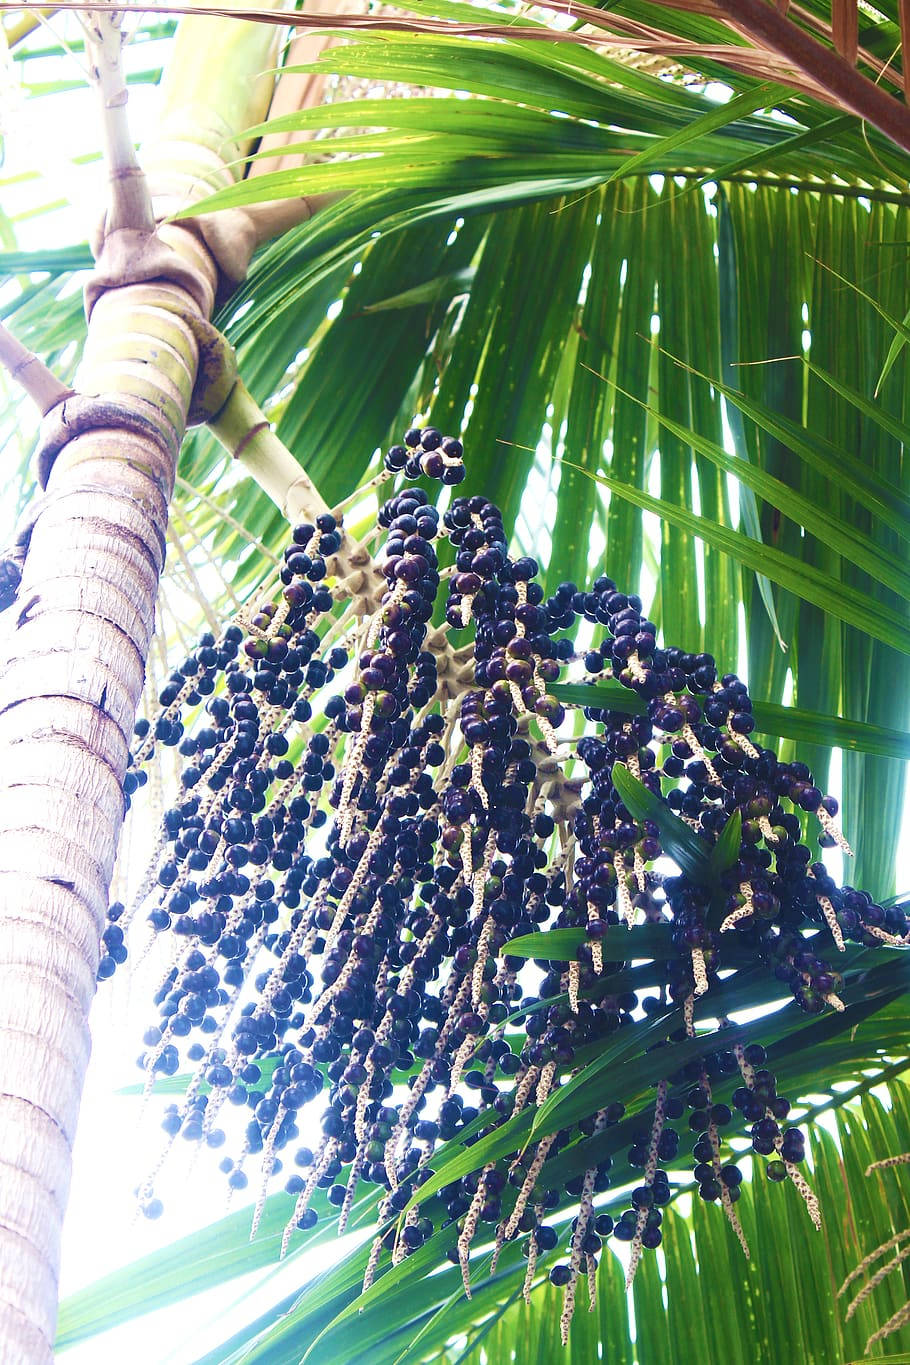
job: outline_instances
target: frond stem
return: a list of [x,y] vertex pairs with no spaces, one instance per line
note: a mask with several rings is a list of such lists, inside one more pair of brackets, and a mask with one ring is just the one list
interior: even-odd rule
[[5,34],[8,47],[12,50],[39,28],[43,20],[51,17],[55,11],[54,7],[44,7],[38,11],[27,14],[7,28]]
[[62,383],[44,363],[13,336],[4,326],[0,323],[0,362],[16,382],[35,403],[43,415],[74,392],[70,387]]
[[131,229],[151,234],[156,227],[150,192],[145,175],[139,163],[127,116],[128,92],[123,69],[122,52],[124,37],[121,26],[122,15],[96,9],[83,20],[93,77],[101,96],[101,117],[105,156],[111,188],[111,202],[105,226],[107,233],[118,229]]
[[221,411],[209,421],[209,427],[233,459],[239,461],[290,521],[314,517],[328,510],[327,505],[294,456],[278,437],[271,424],[242,382],[238,379]]
[[[684,170],[673,170],[664,171],[666,178],[698,181],[704,183],[735,183],[787,190],[795,190],[845,198],[866,199],[872,202],[889,203],[904,207],[910,206],[910,194],[864,186],[851,185],[770,175],[752,174],[746,171],[712,175],[710,171]],[[626,178],[639,178],[651,176],[654,172],[653,168],[634,173]]]
[[864,76],[840,54],[824,47],[775,7],[762,0],[718,0],[718,8],[727,22],[743,33],[759,48],[777,54],[814,82],[843,108],[871,123],[905,151],[910,150],[910,119],[907,107]]

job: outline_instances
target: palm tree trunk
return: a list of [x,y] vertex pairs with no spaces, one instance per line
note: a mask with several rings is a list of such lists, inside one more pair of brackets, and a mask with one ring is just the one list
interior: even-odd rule
[[[55,1329],[60,1232],[70,1178],[71,1150],[90,1045],[87,1023],[112,870],[124,812],[122,781],[153,628],[155,598],[164,557],[167,510],[198,364],[198,325],[211,311],[218,281],[218,266],[199,230],[172,224],[160,234],[192,272],[194,289],[164,278],[103,288],[94,300],[78,391],[114,401],[108,425],[95,425],[63,443],[52,466],[46,496],[32,533],[17,602],[8,614],[0,664],[0,1362],[50,1362]],[[162,187],[164,199],[191,201],[232,179],[230,139],[265,115],[269,92],[256,79],[270,65],[276,29],[198,17],[187,21],[176,43],[177,81],[172,81],[159,162],[172,164],[179,145],[180,181]]]

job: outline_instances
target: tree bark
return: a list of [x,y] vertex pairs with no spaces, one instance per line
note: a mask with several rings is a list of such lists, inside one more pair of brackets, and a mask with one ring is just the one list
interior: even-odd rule
[[[70,1178],[71,1150],[90,1045],[87,1018],[92,998],[109,887],[124,811],[122,782],[154,622],[154,606],[164,558],[167,510],[198,364],[197,326],[212,311],[219,267],[198,228],[170,225],[160,234],[196,278],[193,291],[165,278],[104,289],[94,300],[77,391],[113,400],[134,415],[126,430],[115,420],[69,439],[54,459],[44,503],[34,525],[17,602],[7,614],[0,643],[0,1361],[10,1365],[51,1361],[55,1331],[60,1233]],[[165,164],[179,141],[184,204],[231,180],[236,133],[264,116],[269,96],[255,80],[270,64],[269,47],[278,30],[223,20],[190,19],[177,41],[180,76],[194,69],[195,89],[172,89],[172,101],[185,111],[161,122],[169,138],[158,159]]]

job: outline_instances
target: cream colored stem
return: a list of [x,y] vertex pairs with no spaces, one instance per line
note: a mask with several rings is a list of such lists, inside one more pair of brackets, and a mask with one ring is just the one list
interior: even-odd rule
[[[319,515],[330,510],[302,467],[276,434],[265,416],[239,378],[225,405],[209,424],[211,430],[234,459],[238,460],[283,513],[291,525],[303,522],[314,522]],[[333,558],[333,572],[344,581],[359,615],[374,609],[377,592],[384,583],[365,546],[345,533],[340,549]]]
[[138,161],[126,111],[128,94],[122,63],[123,34],[122,14],[107,10],[95,10],[83,20],[93,77],[100,91],[105,161],[109,177],[111,200],[106,226],[108,232],[120,229],[132,229],[148,233],[154,232],[155,222],[150,194],[144,173]]
[[72,393],[72,389],[62,383],[44,363],[17,340],[4,326],[0,323],[0,361],[15,381],[35,403],[43,415]]
[[321,209],[334,203],[344,196],[338,192],[278,201],[272,201],[248,206],[244,211],[253,229],[255,246],[260,246],[305,222]]
[[329,509],[299,463],[273,430],[270,423],[242,382],[238,379],[223,410],[209,424],[211,430],[232,457],[240,461],[246,471],[263,489],[291,523],[312,519]]

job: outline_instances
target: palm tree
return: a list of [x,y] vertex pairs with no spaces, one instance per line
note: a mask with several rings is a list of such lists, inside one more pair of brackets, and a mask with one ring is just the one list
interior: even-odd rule
[[[908,126],[899,53],[907,17],[904,5],[774,7],[756,0],[701,10],[650,3],[604,11],[567,4],[531,16],[440,0],[393,17],[334,16],[326,29],[357,30],[351,42],[287,59],[265,128],[276,26],[198,15],[183,25],[168,67],[165,115],[139,175],[122,116],[119,29],[107,13],[90,21],[86,43],[104,95],[106,155],[116,189],[88,295],[88,329],[72,305],[72,274],[88,265],[80,249],[5,253],[7,320],[20,341],[57,370],[57,382],[10,341],[5,352],[45,411],[38,467],[49,496],[26,514],[8,580],[22,579],[7,617],[0,722],[3,1029],[0,1220],[5,1246],[0,1335],[11,1359],[46,1360],[53,1337],[56,1249],[86,1050],[86,1022],[123,811],[122,782],[153,629],[169,496],[176,476],[169,575],[158,617],[167,643],[171,595],[217,573],[222,597],[207,607],[215,625],[257,585],[292,521],[339,502],[376,474],[375,450],[393,441],[415,416],[465,438],[470,487],[497,503],[518,548],[541,558],[549,590],[606,562],[617,581],[648,589],[650,620],[690,651],[709,650],[729,668],[744,656],[760,729],[826,783],[833,754],[841,755],[844,830],[857,855],[849,879],[882,901],[895,894],[910,694],[901,665],[907,651],[905,344]],[[464,1301],[458,1268],[427,1277],[439,1254],[429,1243],[357,1298],[369,1246],[224,1348],[216,1359],[338,1358],[435,1359],[457,1333],[469,1335],[461,1359],[513,1319],[525,1271],[514,1244]],[[843,1012],[814,1020],[786,1010],[764,1027],[778,1078],[793,1095],[874,1073],[900,1074],[906,1021],[904,956],[868,947],[847,972]],[[284,1196],[270,1198],[251,1249],[243,1213],[168,1258],[75,1304],[64,1318],[62,1345],[104,1325],[112,1312],[139,1311],[275,1257],[287,1215]],[[595,1115],[607,1091],[640,1103],[650,1084],[646,1052],[621,1062],[606,1050],[579,1075],[577,1118]],[[218,445],[201,430],[182,443],[190,405],[263,487],[224,482]],[[850,1240],[826,1230],[825,1251],[840,1274],[901,1224]],[[874,1156],[910,1146],[910,1134],[867,1109]],[[7,30],[17,61],[45,41],[27,15]],[[762,1006],[774,992],[744,979],[724,1008]],[[635,1301],[655,1309],[660,1286],[646,1257]],[[262,136],[258,160],[238,179],[243,136]],[[377,1215],[374,1196],[355,1206],[349,1227],[368,1229]],[[692,1286],[685,1234],[667,1251]],[[325,1236],[325,1220],[290,1244],[296,1256]],[[699,1256],[721,1234],[696,1220]],[[829,1347],[859,1349],[830,1324]],[[602,1258],[606,1297],[616,1263]]]

